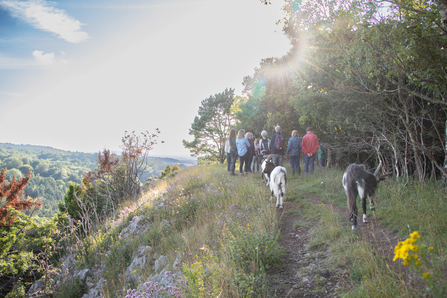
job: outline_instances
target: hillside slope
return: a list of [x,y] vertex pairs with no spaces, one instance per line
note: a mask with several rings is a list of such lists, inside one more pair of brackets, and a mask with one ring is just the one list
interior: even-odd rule
[[[393,250],[398,241],[408,237],[408,224],[419,231],[425,244],[435,247],[433,254],[445,267],[446,219],[439,216],[437,228],[431,223],[415,218],[411,205],[397,204],[400,200],[395,191],[403,194],[402,184],[389,180],[379,188],[374,216],[369,212],[371,222],[361,226],[357,232],[351,231],[346,212],[346,201],[340,181],[341,171],[317,171],[314,175],[289,177],[285,209],[276,209],[269,199],[269,191],[260,181],[259,174],[231,177],[222,165],[186,168],[173,177],[159,181],[136,202],[127,204],[117,217],[101,228],[98,233],[84,239],[82,245],[72,246],[70,255],[64,259],[62,272],[66,272],[55,279],[56,296],[61,297],[357,297],[420,297],[425,290],[433,291],[416,272],[393,261]],[[419,202],[432,200],[439,193],[435,187],[422,190],[417,186],[406,186],[407,197],[413,202],[410,192],[419,197]],[[436,208],[442,211],[445,206],[438,204]],[[391,210],[395,217],[387,216]]]

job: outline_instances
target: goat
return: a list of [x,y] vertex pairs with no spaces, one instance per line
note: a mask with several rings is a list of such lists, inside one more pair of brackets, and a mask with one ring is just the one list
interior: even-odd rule
[[356,229],[357,223],[358,211],[356,203],[356,197],[359,196],[362,202],[363,216],[363,222],[367,224],[366,205],[366,197],[368,197],[370,204],[370,209],[375,211],[374,200],[374,195],[379,182],[385,179],[390,173],[381,176],[379,172],[382,164],[381,160],[374,174],[367,171],[364,165],[354,164],[349,165],[343,176],[343,186],[347,197],[347,201],[350,212],[349,218],[353,223],[352,229]]
[[283,208],[283,199],[286,192],[287,178],[287,173],[285,168],[280,166],[276,166],[273,170],[270,175],[270,182],[271,200],[270,198],[271,201],[275,195],[276,198],[276,207]]
[[269,186],[270,177],[271,173],[275,167],[275,165],[272,160],[273,155],[270,155],[262,162],[261,167],[262,171],[261,172],[261,178],[263,183],[266,183],[266,186]]

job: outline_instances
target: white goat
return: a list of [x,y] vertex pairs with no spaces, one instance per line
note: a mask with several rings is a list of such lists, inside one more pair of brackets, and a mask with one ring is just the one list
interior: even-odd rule
[[273,170],[270,175],[270,180],[271,200],[270,198],[271,201],[275,195],[276,198],[276,207],[283,208],[283,199],[286,192],[287,178],[287,173],[285,168],[280,166],[276,166]]

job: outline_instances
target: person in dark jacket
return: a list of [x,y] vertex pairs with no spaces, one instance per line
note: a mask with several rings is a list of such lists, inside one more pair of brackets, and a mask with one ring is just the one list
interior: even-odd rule
[[237,155],[236,136],[236,131],[235,129],[231,129],[228,139],[229,141],[229,152],[228,156],[229,160],[229,165],[230,175],[235,175],[235,166]]
[[275,130],[276,133],[272,136],[271,141],[271,153],[275,155],[273,157],[272,159],[276,167],[277,166],[283,166],[283,156],[285,152],[284,147],[284,137],[281,133],[281,127],[276,125]]
[[291,169],[291,175],[294,176],[295,172],[295,170],[299,176],[300,172],[300,153],[302,146],[302,142],[300,138],[298,138],[298,134],[297,130],[293,130],[291,134],[291,138],[289,139],[286,154],[289,157]]
[[319,146],[318,154],[319,166],[320,168],[324,168],[326,166],[327,160],[327,149],[323,143],[322,142]]

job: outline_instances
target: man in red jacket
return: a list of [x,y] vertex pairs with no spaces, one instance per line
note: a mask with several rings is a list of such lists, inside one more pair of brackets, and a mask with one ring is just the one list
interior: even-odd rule
[[310,174],[312,174],[314,169],[314,162],[319,148],[319,144],[317,136],[313,133],[310,127],[306,128],[307,134],[303,137],[302,142],[302,150],[304,157],[304,173],[308,173],[309,171],[309,164],[310,166]]

